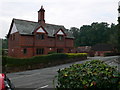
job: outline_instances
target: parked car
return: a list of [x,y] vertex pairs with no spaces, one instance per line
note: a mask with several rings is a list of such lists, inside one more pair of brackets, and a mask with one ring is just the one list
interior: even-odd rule
[[0,90],[14,90],[15,88],[15,86],[14,86],[6,75],[7,74],[2,74],[4,73],[0,74]]

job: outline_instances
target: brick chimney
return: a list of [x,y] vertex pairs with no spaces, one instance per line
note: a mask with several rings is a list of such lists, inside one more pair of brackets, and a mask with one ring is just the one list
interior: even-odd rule
[[45,21],[44,17],[46,17],[44,15],[45,11],[42,5],[41,8],[38,12],[38,23],[42,24],[40,25],[45,25]]

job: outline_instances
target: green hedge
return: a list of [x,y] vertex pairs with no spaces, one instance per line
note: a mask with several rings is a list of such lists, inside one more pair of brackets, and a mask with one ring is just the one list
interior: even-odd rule
[[113,90],[117,90],[115,89],[120,88],[120,72],[119,74],[115,67],[112,67],[108,65],[102,61],[96,60],[91,60],[93,61],[88,61],[82,64],[75,64],[71,66],[68,68],[62,69],[58,71],[58,75],[56,76],[57,78],[57,83],[56,87],[58,90],[62,88],[71,88],[71,90],[74,88],[78,88],[85,89],[89,90],[89,89],[91,90],[99,88],[103,89],[104,88],[109,88]]
[[85,56],[86,58],[87,54],[88,53],[66,53],[68,56],[68,58],[80,58]]
[[48,54],[53,54],[58,53],[54,51],[50,51],[52,52],[48,52]]
[[31,58],[23,58],[23,59],[8,57],[2,57],[3,59],[2,58],[3,62],[3,66],[6,65],[9,67],[16,66],[23,66],[37,64],[42,63],[44,63],[42,64],[47,63],[45,64],[53,62],[60,61],[60,60],[65,61],[66,59],[78,57],[78,56],[81,57],[87,57],[87,54],[70,54],[72,55],[61,53],[56,53],[52,54],[38,56],[35,56]]
[[120,53],[104,53],[104,56],[113,56],[120,55]]

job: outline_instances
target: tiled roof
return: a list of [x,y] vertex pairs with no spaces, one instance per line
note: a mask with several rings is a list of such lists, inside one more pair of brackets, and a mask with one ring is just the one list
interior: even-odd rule
[[[25,35],[33,35],[34,30],[36,30],[40,25],[40,23],[31,21],[17,19],[13,19],[14,24],[15,22],[16,27],[20,34]],[[56,32],[61,29],[62,29],[67,36],[67,38],[74,38],[72,35],[64,26],[60,25],[48,24],[46,22],[45,26],[42,27],[47,31],[48,35],[49,36],[53,37]]]
[[35,29],[36,28],[38,23],[36,22],[28,21],[24,20],[14,19],[13,23],[14,22],[16,26],[16,27],[20,34],[32,35],[32,33]]

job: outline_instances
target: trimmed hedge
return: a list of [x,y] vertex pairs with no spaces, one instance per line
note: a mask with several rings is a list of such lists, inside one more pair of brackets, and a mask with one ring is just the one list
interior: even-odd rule
[[120,55],[120,53],[104,53],[104,56],[113,56]]
[[66,53],[68,56],[68,58],[80,58],[88,55],[87,54],[87,53]]
[[21,66],[25,66],[37,64],[41,63],[45,64],[54,62],[61,61],[61,60],[64,61],[67,59],[81,57],[86,57],[87,59],[87,54],[83,53],[85,54],[81,53],[77,54],[79,53],[75,54],[77,53],[72,54],[74,53],[70,54],[66,53],[68,54],[61,53],[55,53],[53,54],[43,55],[39,56],[35,56],[31,58],[23,58],[23,59],[8,57],[2,57],[3,66],[7,65],[9,67],[17,66],[17,67]]
[[53,54],[58,53],[54,51],[50,51],[52,52],[48,52],[48,54]]
[[108,88],[114,90],[118,89],[119,87],[120,89],[120,72],[119,74],[115,67],[110,66],[103,62],[104,61],[96,60],[91,60],[93,61],[88,61],[82,64],[75,64],[69,67],[70,68],[66,68],[59,70],[58,71],[58,75],[56,76],[57,78],[57,84],[56,86],[57,90],[61,89],[62,88],[64,89],[65,88],[67,89],[68,88],[72,90],[74,88],[78,88],[85,89],[90,90],[88,89],[93,90],[91,89],[97,90],[97,88],[102,88],[100,89],[106,88],[104,89]]

